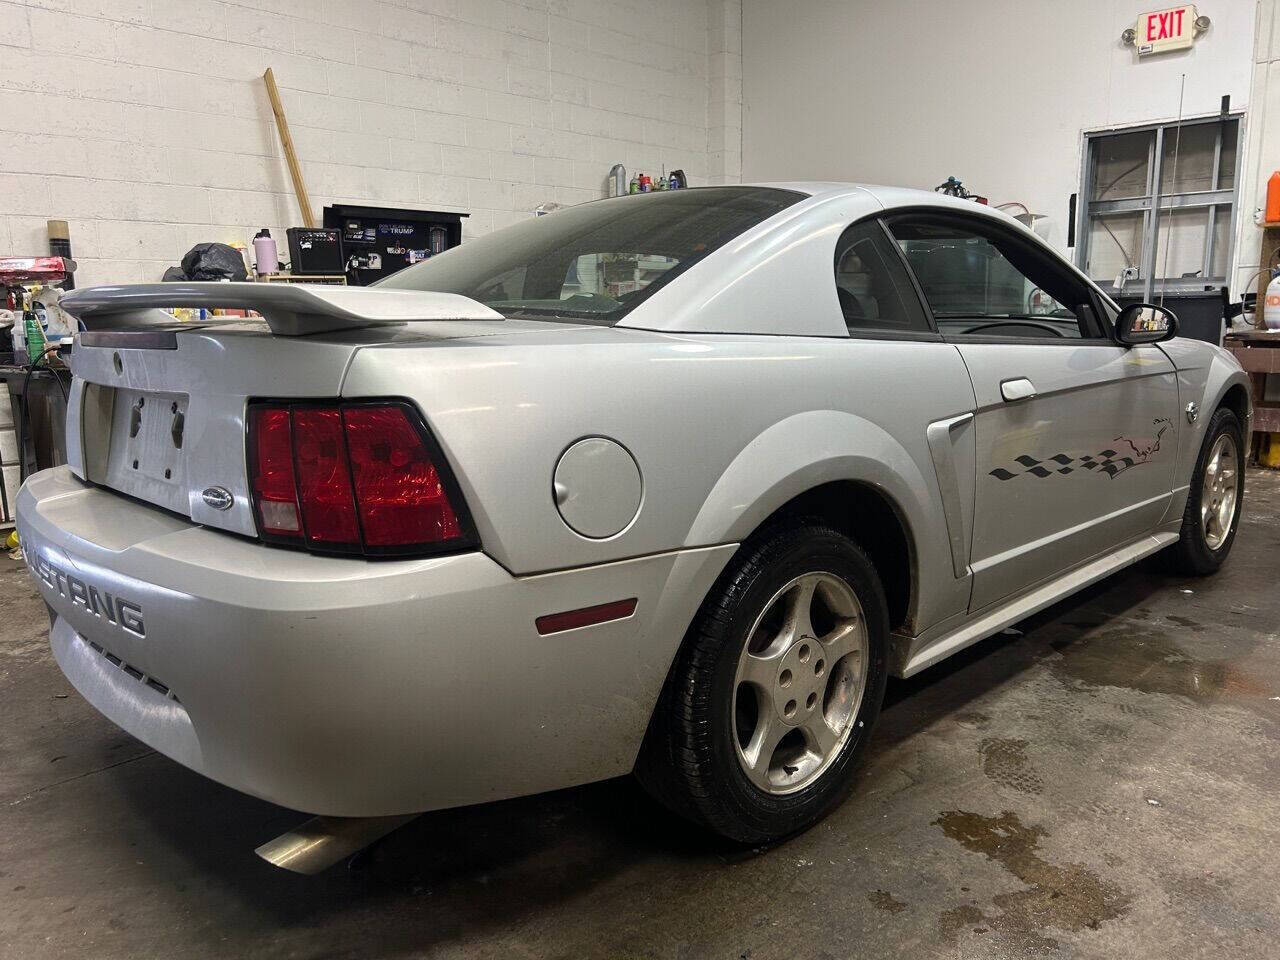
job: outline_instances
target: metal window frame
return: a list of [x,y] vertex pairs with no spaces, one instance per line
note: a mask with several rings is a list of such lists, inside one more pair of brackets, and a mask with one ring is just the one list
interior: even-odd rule
[[[1160,194],[1165,134],[1178,130],[1178,122],[1162,122],[1086,131],[1083,135],[1079,200],[1077,208],[1075,264],[1087,274],[1091,222],[1103,214],[1141,212],[1143,227],[1142,247],[1137,264],[1143,299],[1151,301],[1157,292],[1167,294],[1203,292],[1207,285],[1229,284],[1231,272],[1230,256],[1234,248],[1245,134],[1245,117],[1243,111],[1183,119],[1182,128],[1218,123],[1211,182],[1216,186],[1220,181],[1223,144],[1221,124],[1224,120],[1237,122],[1234,178],[1232,188]],[[1096,165],[1095,144],[1108,138],[1150,131],[1154,133],[1148,147],[1147,180],[1145,196],[1107,201],[1090,201],[1095,178]],[[1157,243],[1161,216],[1174,209],[1205,209],[1207,218],[1201,277],[1156,279]],[[1228,237],[1229,250],[1226,274],[1222,277],[1210,276],[1214,254],[1214,229],[1219,207],[1225,205],[1231,210]],[[1126,295],[1123,287],[1113,291],[1116,296]]]

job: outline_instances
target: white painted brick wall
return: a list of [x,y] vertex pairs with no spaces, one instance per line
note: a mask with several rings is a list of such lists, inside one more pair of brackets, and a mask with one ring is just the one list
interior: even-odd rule
[[742,158],[742,0],[709,0],[708,53],[707,160],[709,182],[714,183],[735,183],[740,181]]
[[260,75],[274,67],[317,217],[325,204],[338,202],[468,211],[463,237],[473,237],[526,217],[541,202],[576,203],[604,195],[607,171],[615,161],[652,174],[683,167],[693,184],[735,182],[741,167],[741,0],[63,0],[0,1],[0,251],[17,254],[45,252],[47,218],[68,219],[82,284],[155,280],[197,241],[248,242],[259,227],[269,227],[284,248],[283,228],[300,221]]

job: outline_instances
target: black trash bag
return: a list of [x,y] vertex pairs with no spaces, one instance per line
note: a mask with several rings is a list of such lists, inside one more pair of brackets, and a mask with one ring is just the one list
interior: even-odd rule
[[165,272],[163,279],[167,281],[220,281],[224,280],[244,281],[249,278],[242,255],[235,249],[225,244],[210,242],[195,245],[181,260],[181,271],[171,268]]
[[189,280],[181,268],[176,266],[172,266],[166,269],[162,277],[162,282],[181,282]]

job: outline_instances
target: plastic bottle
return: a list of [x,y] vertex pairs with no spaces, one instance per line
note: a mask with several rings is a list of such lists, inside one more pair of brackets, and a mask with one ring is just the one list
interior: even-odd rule
[[279,272],[279,263],[276,245],[267,228],[262,228],[254,238],[253,242],[255,258],[255,272],[259,275],[273,274]]
[[47,361],[47,357],[40,356],[46,347],[46,340],[37,313],[31,309],[24,311],[24,321],[29,362],[44,365]]
[[633,175],[629,183],[629,194],[635,194],[639,193],[639,180],[637,175]]
[[1273,271],[1272,278],[1266,288],[1264,301],[1263,322],[1266,330],[1280,330],[1280,267]]
[[1262,443],[1258,458],[1260,465],[1273,469],[1280,468],[1280,433],[1261,433]]
[[28,361],[26,341],[25,314],[14,311],[14,320],[11,330],[11,336],[14,355],[14,364],[20,367],[25,366]]

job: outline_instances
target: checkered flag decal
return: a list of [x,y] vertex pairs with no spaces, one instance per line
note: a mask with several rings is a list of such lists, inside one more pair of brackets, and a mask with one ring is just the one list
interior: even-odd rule
[[1029,475],[1042,479],[1055,475],[1066,475],[1078,470],[1099,471],[1113,478],[1119,473],[1135,465],[1137,461],[1132,457],[1119,457],[1116,450],[1106,449],[1094,454],[1087,454],[1078,458],[1062,453],[1040,460],[1026,454],[1016,457],[1015,461],[1022,469],[1013,471],[1002,468],[991,470],[989,475],[1006,482],[1019,476]]

